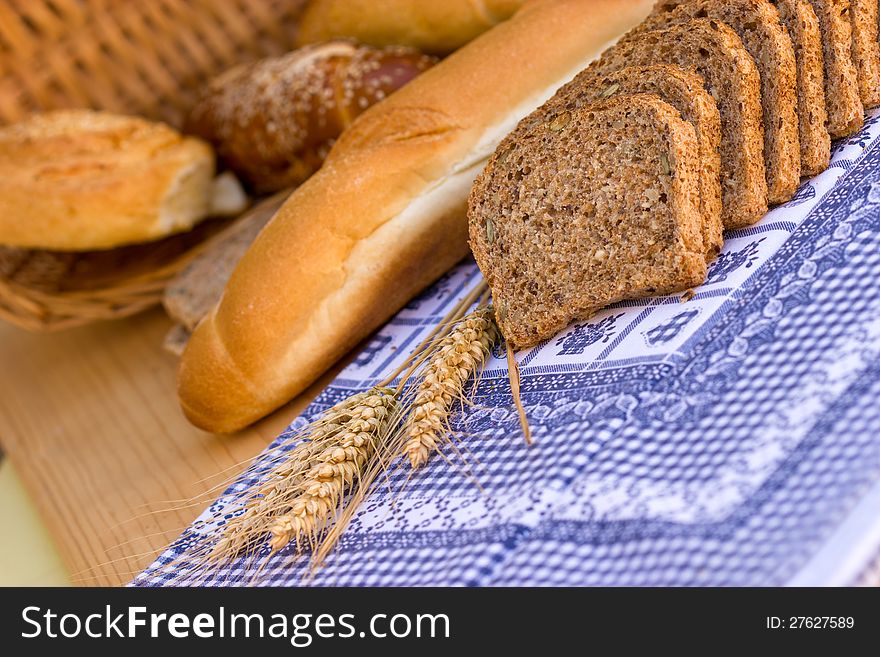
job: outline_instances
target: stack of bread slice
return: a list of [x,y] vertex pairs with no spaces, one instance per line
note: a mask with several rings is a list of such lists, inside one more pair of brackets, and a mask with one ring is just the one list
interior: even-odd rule
[[722,247],[721,229],[743,228],[757,222],[771,205],[791,200],[802,176],[815,175],[829,166],[831,139],[850,135],[862,127],[865,109],[880,105],[880,57],[877,40],[878,0],[659,0],[650,16],[517,126],[501,143],[472,190],[469,206],[471,248],[491,287],[501,331],[516,349],[536,345],[574,320],[585,318],[609,303],[645,295],[683,291],[704,281],[707,264]]

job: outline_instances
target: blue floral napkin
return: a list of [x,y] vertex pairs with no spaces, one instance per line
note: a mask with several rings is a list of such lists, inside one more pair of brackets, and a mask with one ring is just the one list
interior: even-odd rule
[[[446,459],[435,457],[415,475],[403,465],[381,480],[311,585],[839,585],[880,581],[880,115],[874,114],[861,133],[835,146],[830,169],[802,185],[793,201],[773,210],[758,225],[726,234],[725,249],[692,299],[670,296],[617,304],[520,355],[523,397],[536,444],[525,446],[512,401],[503,353],[494,354],[475,392],[475,405],[465,408],[456,424],[462,438]],[[291,427],[297,428],[332,404],[381,380],[481,277],[470,261],[455,269],[390,321]],[[225,512],[222,497],[133,584],[150,586],[188,583],[170,564],[183,557],[188,540]],[[270,561],[261,580],[270,585],[304,585],[304,559],[284,550]],[[208,583],[231,585],[244,582],[240,565],[233,564]],[[240,479],[235,490],[254,482]]]

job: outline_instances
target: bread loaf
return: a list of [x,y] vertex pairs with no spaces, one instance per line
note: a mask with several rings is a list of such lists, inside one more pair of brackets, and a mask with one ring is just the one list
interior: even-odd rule
[[830,162],[830,136],[828,132],[821,31],[815,12],[807,0],[771,0],[775,5],[793,43],[797,68],[798,92],[797,110],[799,125],[801,172],[802,176],[812,176],[824,171]]
[[469,203],[470,240],[474,255],[491,288],[498,324],[509,344],[517,349],[526,348],[552,336],[574,320],[586,318],[609,303],[629,298],[685,290],[702,282],[706,273],[699,207],[699,171],[702,166],[694,130],[675,109],[652,94],[620,95],[570,111],[564,109],[554,116],[540,111],[540,122],[525,121],[500,144],[473,188]]
[[581,75],[584,81],[628,66],[665,63],[694,68],[705,80],[707,90],[717,102],[721,119],[721,162],[722,218],[725,228],[731,229],[750,225],[760,220],[767,211],[767,194],[763,152],[763,130],[759,74],[755,64],[737,35],[725,24],[708,19],[698,19],[663,30],[645,32],[621,42],[609,50]]
[[407,83],[434,63],[433,59],[407,48],[391,47],[379,50],[340,40],[300,49],[286,55],[234,68],[215,79],[205,89],[187,119],[185,130],[212,143],[223,163],[238,174],[257,193],[273,192],[301,183],[320,166],[339,134],[363,111]]
[[652,0],[532,0],[515,15],[455,53],[364,114],[341,136],[321,169],[295,191],[262,232],[234,271],[220,303],[196,328],[180,362],[178,390],[183,411],[197,426],[217,432],[232,432],[263,416],[300,392],[334,362],[467,253],[466,201],[471,184],[502,137],[651,10]]
[[301,18],[297,39],[301,45],[320,42],[341,37],[353,38],[358,42],[375,46],[406,45],[433,54],[444,55],[452,52],[495,25],[507,19],[523,4],[523,0],[313,0],[307,6]]
[[565,111],[569,112],[606,98],[641,93],[653,94],[676,109],[693,126],[698,144],[701,166],[699,170],[699,199],[703,247],[708,263],[720,252],[723,242],[722,234],[719,149],[721,137],[720,116],[715,102],[704,88],[704,80],[695,72],[670,65],[628,67],[593,80],[585,80],[579,76],[561,88],[548,102],[522,122],[548,122]]
[[732,28],[756,63],[760,75],[763,116],[765,172],[767,178],[768,202],[772,204],[784,203],[792,197],[798,186],[801,172],[797,113],[797,72],[792,42],[782,25],[777,10],[766,0],[659,0],[654,11],[637,31],[661,28],[687,22],[693,18],[706,17],[720,21]]
[[188,230],[209,214],[214,172],[214,155],[209,145],[198,139],[184,137],[167,125],[138,118],[85,110],[67,110],[35,115],[23,122],[0,129],[0,244],[26,248],[71,251],[96,250],[149,241]]
[[849,15],[849,0],[809,0],[817,16],[822,36],[825,73],[825,93],[828,116],[828,130],[832,138],[841,138],[852,134],[862,127],[864,110],[861,99],[858,79],[852,57],[852,31]]

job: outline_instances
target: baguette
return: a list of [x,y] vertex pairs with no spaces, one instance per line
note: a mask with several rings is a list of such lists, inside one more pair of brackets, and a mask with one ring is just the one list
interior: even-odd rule
[[362,115],[339,139],[321,169],[293,193],[235,268],[219,305],[197,326],[181,360],[177,389],[184,413],[197,426],[215,432],[233,432],[266,415],[302,391],[326,369],[418,293],[468,253],[466,213],[467,197],[474,179],[505,134],[650,12],[654,0],[531,0],[510,20],[492,29]]
[[163,295],[163,305],[168,315],[185,328],[187,333],[193,330],[198,323],[213,307],[221,297],[224,288],[235,266],[262,228],[271,218],[289,195],[289,191],[282,191],[262,201],[239,218],[218,235],[180,272],[166,286]]
[[300,46],[336,38],[352,38],[361,43],[377,46],[406,45],[432,54],[443,55],[453,52],[495,25],[509,18],[523,4],[523,0],[312,0],[307,6],[301,18],[297,38]]

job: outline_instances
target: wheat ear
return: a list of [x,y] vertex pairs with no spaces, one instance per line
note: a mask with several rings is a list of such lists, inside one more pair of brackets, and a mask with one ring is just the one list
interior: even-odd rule
[[346,494],[356,482],[365,466],[376,451],[389,425],[398,402],[391,391],[386,389],[374,389],[338,423],[339,429],[312,460],[313,465],[304,475],[300,484],[301,493],[292,501],[289,511],[275,520],[269,529],[271,536],[269,546],[275,553],[290,543],[315,545],[318,538],[335,517]]
[[[221,561],[258,550],[269,533],[270,545],[275,552],[292,539],[311,541],[330,519],[332,509],[329,501],[335,500],[334,506],[358,475],[358,471],[373,453],[378,442],[382,441],[397,403],[392,391],[387,388],[374,388],[344,399],[323,413],[320,419],[311,424],[293,438],[301,441],[298,446],[270,459],[268,463],[257,463],[255,469],[270,471],[265,481],[257,487],[249,489],[231,502],[244,511],[228,521],[210,554],[210,561]],[[289,538],[282,543],[282,528],[289,524]]]
[[448,441],[448,420],[454,401],[462,397],[463,388],[467,380],[480,369],[500,335],[491,306],[479,308],[463,318],[439,344],[422,371],[406,426],[406,440],[404,451],[414,469],[424,465],[430,456],[443,442]]

